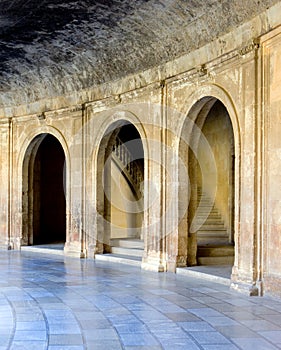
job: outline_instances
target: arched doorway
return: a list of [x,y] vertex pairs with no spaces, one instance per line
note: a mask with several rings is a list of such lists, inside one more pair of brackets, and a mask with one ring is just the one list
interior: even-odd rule
[[[180,147],[180,155],[184,157],[189,176],[190,184],[186,217],[186,225],[187,257],[188,266],[199,265],[208,265],[229,266],[229,277],[231,273],[231,267],[234,263],[234,192],[235,144],[232,123],[228,111],[221,101],[213,97],[205,97],[196,103],[191,110],[183,128],[183,133],[186,133]],[[184,198],[180,193],[180,204]]]
[[66,239],[66,204],[64,188],[65,156],[64,151],[59,141],[53,136],[49,134],[41,134],[35,137],[29,146],[26,152],[23,164],[23,187],[22,210],[23,245],[35,245],[55,243],[64,243]]
[[98,160],[98,179],[97,183],[98,203],[98,212],[103,219],[103,236],[102,238],[103,252],[108,253],[141,259],[143,252],[143,238],[142,234],[143,212],[143,194],[142,187],[144,176],[144,152],[142,143],[139,132],[134,125],[126,121],[122,120],[115,123],[109,127],[104,136],[99,149]]
[[[235,159],[234,148],[234,136],[231,121],[225,106],[217,99],[206,116],[202,128],[202,133],[198,145],[197,154],[198,160],[197,179],[192,180],[197,183],[197,199],[198,205],[196,213],[196,219],[201,226],[197,232],[197,263],[200,265],[233,265],[234,261],[234,237],[233,226],[234,190],[234,163]],[[216,176],[216,184],[209,180],[209,170],[212,166],[209,162],[215,162]],[[203,136],[209,145],[213,155],[212,159],[206,157],[204,144],[202,141]],[[202,177],[205,181],[203,192],[203,188]]]

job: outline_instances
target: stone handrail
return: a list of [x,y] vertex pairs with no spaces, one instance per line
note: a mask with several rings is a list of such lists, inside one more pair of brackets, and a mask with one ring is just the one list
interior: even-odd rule
[[133,185],[135,189],[138,193],[142,193],[141,186],[141,185],[143,181],[143,172],[141,168],[138,164],[135,159],[133,159],[130,151],[120,139],[120,138],[116,137],[115,143],[112,148],[112,152],[115,157],[117,158],[122,165],[122,170]]

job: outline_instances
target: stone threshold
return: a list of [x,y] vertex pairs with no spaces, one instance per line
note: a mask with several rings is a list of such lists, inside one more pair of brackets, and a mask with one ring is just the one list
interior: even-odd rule
[[21,251],[26,252],[31,252],[43,254],[63,255],[64,255],[64,245],[63,243],[61,244],[51,244],[39,245],[27,246],[23,246],[21,247]]
[[100,261],[104,261],[118,263],[125,264],[133,266],[137,266],[141,267],[142,259],[138,257],[135,257],[123,255],[117,255],[108,253],[106,254],[96,254],[95,256],[95,260]]
[[176,269],[176,273],[179,275],[184,276],[199,278],[229,286],[231,285],[231,278],[232,266],[230,265],[211,265],[209,266],[199,266],[179,268]]

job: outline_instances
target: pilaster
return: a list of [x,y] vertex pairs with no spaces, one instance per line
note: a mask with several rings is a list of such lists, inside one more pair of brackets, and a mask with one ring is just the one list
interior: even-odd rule
[[11,147],[10,131],[11,127],[11,119],[1,119],[0,128],[0,177],[1,181],[0,192],[1,214],[0,224],[0,249],[11,249],[10,234],[10,193],[11,179],[10,175],[11,167],[11,160],[12,156],[10,147]]
[[251,296],[262,295],[262,270],[260,257],[262,248],[261,233],[261,196],[262,146],[261,142],[262,134],[262,127],[260,109],[260,100],[259,95],[260,91],[259,78],[258,56],[259,52],[259,42],[253,39],[253,42],[239,51],[240,59],[240,85],[239,89],[242,94],[242,104],[243,108],[240,112],[241,140],[241,158],[234,160],[241,162],[241,171],[238,175],[239,187],[241,190],[240,196],[241,200],[240,204],[236,202],[235,206],[239,205],[239,208],[235,209],[239,211],[239,222],[235,224],[235,260],[231,278],[232,280],[232,288],[246,293]]

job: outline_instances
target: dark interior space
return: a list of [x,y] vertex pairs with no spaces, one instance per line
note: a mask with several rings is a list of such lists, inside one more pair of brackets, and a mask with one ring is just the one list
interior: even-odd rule
[[34,244],[41,244],[61,242],[65,242],[66,238],[66,206],[64,188],[64,169],[65,159],[64,152],[60,144],[56,138],[50,135],[46,135],[42,141],[38,149],[35,160],[33,179],[33,202],[34,206],[33,221],[33,232]]

